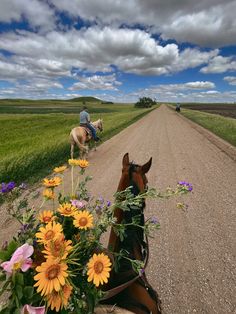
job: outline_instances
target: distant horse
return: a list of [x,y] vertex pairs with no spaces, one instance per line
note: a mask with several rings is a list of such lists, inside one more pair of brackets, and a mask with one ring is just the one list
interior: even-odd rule
[[[75,145],[77,145],[79,149],[80,153],[79,152],[80,158],[82,158],[87,157],[88,151],[88,142],[92,140],[92,138],[91,131],[86,128],[87,127],[80,126],[72,129],[70,133],[71,154],[71,156],[72,160],[74,156],[74,151]],[[103,131],[103,119],[99,119],[91,123],[95,128],[96,130]],[[96,149],[96,141],[95,143],[95,151]]]
[[[129,258],[145,262],[145,266],[141,274],[138,274],[133,271],[131,264],[124,259],[120,264],[117,272],[112,271],[110,280],[106,289],[107,294],[104,298],[106,304],[116,304],[120,307],[128,310],[136,314],[161,314],[161,302],[156,291],[151,286],[148,282],[145,273],[145,268],[147,265],[148,255],[149,253],[147,239],[145,239],[143,229],[136,226],[129,226],[126,230],[126,236],[122,242],[112,228],[108,245],[109,251],[118,252],[121,250],[126,250],[129,254]],[[152,158],[145,164],[141,166],[129,162],[129,156],[128,153],[123,156],[123,165],[122,174],[117,191],[124,191],[127,187],[132,186],[132,193],[137,196],[140,193],[144,192],[147,188],[147,182],[146,174],[149,170],[152,162]],[[144,216],[143,211],[145,207],[145,202],[144,199],[142,205],[138,208],[134,208],[130,207],[130,211],[123,211],[116,207],[114,214],[117,220],[116,223],[131,223],[134,216],[140,215],[141,225],[144,225]]]

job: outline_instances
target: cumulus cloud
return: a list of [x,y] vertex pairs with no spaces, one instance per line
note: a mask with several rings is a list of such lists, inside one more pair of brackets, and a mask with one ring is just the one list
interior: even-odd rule
[[223,73],[229,71],[235,71],[236,69],[236,61],[234,57],[226,57],[220,56],[216,56],[210,60],[208,65],[204,67],[200,70],[200,72],[205,73]]
[[95,26],[87,29],[71,30],[65,33],[57,31],[49,32],[45,35],[22,31],[8,33],[0,35],[0,49],[6,50],[10,52],[14,55],[14,62],[24,66],[34,72],[41,71],[42,75],[53,76],[68,75],[72,68],[76,68],[93,72],[99,71],[106,72],[110,72],[114,69],[110,65],[114,65],[124,72],[144,75],[159,75],[177,72],[188,68],[192,68],[209,63],[210,59],[218,54],[218,50],[206,52],[202,52],[198,49],[188,48],[180,52],[178,46],[175,44],[160,45],[152,36],[145,31],[137,29],[123,29],[107,27],[102,28]]
[[13,21],[18,22],[26,20],[29,24],[32,29],[38,27],[45,31],[54,28],[56,19],[55,16],[55,12],[50,8],[48,4],[42,1],[34,0],[1,0],[0,22],[9,23]]
[[236,76],[227,76],[225,77],[224,78],[225,82],[226,81],[231,85],[236,85]]
[[207,82],[190,82],[179,84],[163,84],[156,86],[152,86],[149,88],[141,89],[129,94],[126,99],[132,100],[137,99],[135,101],[140,97],[147,96],[157,100],[159,102],[221,102],[234,102],[236,95],[236,91],[221,92],[217,90],[213,90],[212,88],[215,88],[215,84],[211,82],[205,81]]
[[184,83],[184,87],[191,89],[205,89],[214,88],[215,86],[215,84],[211,82],[205,81],[198,81],[194,82],[189,82],[185,84]]
[[70,90],[78,90],[82,89],[91,90],[118,90],[117,86],[121,85],[122,83],[116,80],[116,76],[117,75],[114,74],[105,76],[96,75],[88,77],[81,77],[79,78],[79,82],[74,83],[69,89]]
[[70,0],[70,6],[63,0],[49,0],[56,8],[70,15],[75,19],[79,16],[86,20],[100,24],[105,25],[111,24],[116,26],[125,25],[131,26],[139,24],[154,32],[161,35],[163,39],[173,39],[179,42],[187,42],[196,44],[207,47],[221,47],[224,45],[230,45],[235,43],[236,33],[236,22],[235,18],[236,4],[235,0],[201,0],[195,1],[177,0],[168,0],[164,1],[150,0],[146,1],[140,0],[135,0],[127,1],[124,6],[124,2],[117,0],[92,0],[88,1],[84,0]]

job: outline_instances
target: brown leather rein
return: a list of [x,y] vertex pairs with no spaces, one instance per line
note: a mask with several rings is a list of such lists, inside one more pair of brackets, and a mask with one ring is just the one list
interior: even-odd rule
[[[138,274],[137,276],[123,284],[120,285],[114,288],[110,289],[106,291],[105,290],[105,295],[101,300],[103,301],[108,299],[111,298],[119,293],[130,286],[130,285],[136,281],[140,278],[142,278],[143,274],[141,273],[142,274]],[[149,258],[149,246],[148,239],[147,235],[145,235],[146,241],[146,256],[145,260],[144,269],[145,270],[148,264]]]

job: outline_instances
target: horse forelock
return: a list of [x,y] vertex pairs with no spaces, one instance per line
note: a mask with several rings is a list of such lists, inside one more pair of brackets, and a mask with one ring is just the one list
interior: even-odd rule
[[135,195],[136,195],[145,191],[147,183],[148,182],[145,174],[143,173],[142,172],[142,168],[140,165],[136,164],[133,162],[132,161],[129,165],[129,177],[131,185],[135,185],[136,191]]

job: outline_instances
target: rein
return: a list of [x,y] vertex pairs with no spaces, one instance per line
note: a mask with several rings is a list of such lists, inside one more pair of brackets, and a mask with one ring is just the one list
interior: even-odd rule
[[[113,297],[121,292],[125,289],[129,287],[129,286],[140,278],[142,278],[143,274],[138,274],[137,276],[123,284],[120,285],[114,288],[107,290],[105,295],[101,300],[103,301]],[[146,237],[145,235],[147,243],[146,255],[144,269],[145,270],[148,264],[149,258],[149,248],[147,235]],[[130,271],[126,272],[129,273],[130,273]]]
[[[105,296],[102,299],[102,301],[109,299],[118,294],[135,282],[140,278],[142,278],[144,282],[144,283],[146,287],[146,282],[145,278],[142,273],[140,273],[132,279],[131,279],[125,283],[117,286],[117,287],[110,289],[105,292]],[[130,186],[132,186],[132,191],[134,195],[138,195],[140,191],[137,185],[134,181],[132,175],[133,172],[135,172],[135,168],[138,166],[132,163],[130,165],[129,172]],[[145,254],[145,262],[144,266],[143,271],[144,272],[148,264],[149,258],[149,247],[148,238],[146,234],[145,236],[146,241]],[[133,273],[133,270],[128,270],[125,274],[129,275]]]

